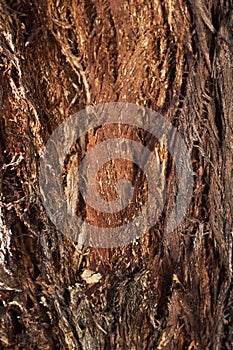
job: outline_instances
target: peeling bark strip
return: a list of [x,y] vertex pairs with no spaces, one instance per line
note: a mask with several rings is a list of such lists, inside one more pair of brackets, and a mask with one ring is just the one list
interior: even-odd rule
[[[233,194],[232,185],[233,144],[232,91],[233,75],[232,0],[205,0],[135,1],[19,0],[0,0],[0,7],[0,129],[1,191],[0,206],[0,349],[142,349],[230,349],[232,345],[232,204]],[[54,130],[71,115],[88,106],[112,101],[139,104],[160,113],[175,126],[190,149],[194,178],[194,192],[187,217],[175,231],[166,234],[163,215],[154,227],[132,243],[119,248],[106,249],[82,247],[57,230],[48,217],[42,204],[39,186],[39,162],[44,146]],[[104,126],[92,130],[73,145],[65,160],[62,172],[64,192],[69,200],[69,189],[76,166],[89,150],[112,136],[112,130]],[[179,183],[174,162],[167,149],[154,141],[151,147],[156,149],[165,174],[166,192],[166,211],[172,210]],[[125,172],[132,183],[143,176],[131,162],[117,162],[113,174]],[[105,194],[114,197],[114,178],[111,174],[112,165],[108,163],[100,174],[106,187]],[[76,214],[95,223],[97,218],[79,197]],[[130,138],[149,147],[150,141],[145,133],[140,130],[123,130]],[[147,193],[146,186],[141,192],[142,203]]]
[[[94,107],[84,109],[68,118],[56,128],[46,144],[40,163],[39,183],[44,206],[50,219],[61,232],[81,245],[103,248],[115,248],[133,242],[152,228],[163,214],[164,229],[167,234],[176,229],[185,217],[193,194],[193,174],[190,154],[181,136],[173,126],[169,123],[158,113],[134,104],[117,102],[112,103],[99,104]],[[164,208],[166,199],[165,195],[166,187],[163,161],[161,165],[158,150],[151,145],[155,138],[169,153],[175,166],[177,182],[176,198],[172,209],[168,216]],[[64,174],[63,165],[71,148],[80,137],[87,135],[89,130],[103,129],[107,130],[111,129],[111,136],[92,148],[79,163],[76,158],[71,157],[70,165],[67,169],[67,175]],[[140,130],[149,141],[146,145],[126,137],[123,132],[124,129],[133,130],[133,135]],[[123,164],[129,163],[133,170],[132,163],[141,170],[136,172],[137,176],[137,182],[132,176],[133,186],[125,174]],[[88,216],[84,219],[75,213],[81,207],[80,198],[84,200]],[[105,168],[105,172],[99,177],[98,173]],[[144,187],[144,196],[139,194]],[[105,165],[111,162],[112,168]],[[122,176],[118,177],[120,171]],[[103,183],[105,188],[103,192]]]

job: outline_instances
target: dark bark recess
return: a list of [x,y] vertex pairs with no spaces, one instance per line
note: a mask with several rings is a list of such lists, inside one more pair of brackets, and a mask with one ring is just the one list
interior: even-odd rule
[[[0,187],[0,349],[158,349],[216,350],[232,348],[232,240],[233,188],[232,184],[233,146],[232,89],[233,77],[232,0],[132,0],[92,0],[0,0]],[[137,103],[159,112],[179,130],[190,150],[194,175],[194,191],[188,214],[178,229],[165,235],[163,218],[148,232],[135,242],[121,248],[103,249],[80,247],[51,223],[42,204],[38,180],[39,162],[43,147],[55,128],[70,115],[89,105],[113,101]],[[64,165],[63,174],[65,192],[69,196],[69,177],[75,165],[88,149],[108,138],[110,131],[103,127],[91,132],[72,149]],[[167,208],[172,207],[175,198],[174,167],[167,151],[158,145],[159,158],[164,163],[167,185]],[[117,162],[114,172],[129,172],[129,179],[134,180],[138,171],[133,165]],[[78,206],[79,212],[91,222],[98,224],[98,217],[81,201]],[[126,130],[127,137],[143,142],[143,132]],[[96,281],[87,280],[88,270],[95,271]],[[107,171],[103,171],[102,176],[107,181]],[[108,195],[115,196],[110,187]]]

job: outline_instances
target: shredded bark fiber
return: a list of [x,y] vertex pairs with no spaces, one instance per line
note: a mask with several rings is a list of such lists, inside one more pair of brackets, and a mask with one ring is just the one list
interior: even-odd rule
[[[233,188],[232,184],[233,146],[232,90],[233,76],[232,0],[227,0],[121,0],[0,0],[0,129],[0,187],[0,349],[136,349],[188,349],[232,349],[232,240]],[[64,233],[59,232],[49,219],[42,204],[39,186],[39,162],[46,142],[52,133],[66,118],[87,106],[111,101],[136,103],[159,112],[177,128],[190,151],[193,166],[194,192],[187,215],[176,230],[166,234],[164,230],[165,210],[154,228],[133,242],[120,248],[81,248]],[[72,197],[72,180],[78,164],[88,150],[109,137],[115,131],[104,126],[96,130],[91,130],[85,138],[80,138],[67,156],[63,169],[64,191],[68,199]],[[126,174],[137,190],[136,202],[146,202],[146,186],[138,185],[137,178],[142,176],[139,169],[129,162],[119,160],[115,164],[109,163],[98,176],[102,178],[105,198],[115,198],[114,183]],[[163,166],[167,189],[166,211],[170,210],[174,203],[176,192],[176,176],[173,162],[166,149],[152,140]],[[95,225],[105,225],[110,218],[98,215],[79,198],[78,202],[70,204],[78,214]],[[122,129],[120,135],[148,145],[147,134],[141,130]],[[114,217],[114,225],[119,225],[123,217],[131,221],[130,211]]]

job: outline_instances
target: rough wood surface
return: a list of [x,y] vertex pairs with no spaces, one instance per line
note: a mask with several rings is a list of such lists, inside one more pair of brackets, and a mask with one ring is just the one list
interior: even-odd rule
[[[233,188],[232,184],[233,146],[232,89],[233,77],[232,0],[132,0],[92,0],[0,0],[0,129],[0,187],[0,349],[163,349],[215,349],[232,349],[232,240]],[[176,231],[165,234],[163,217],[149,232],[127,246],[112,249],[84,248],[80,247],[51,223],[42,204],[38,180],[39,162],[43,147],[55,128],[69,116],[87,106],[110,101],[137,103],[159,112],[177,128],[188,146],[192,159],[194,182],[194,191],[188,214]],[[109,137],[113,131],[103,127],[75,145],[67,157],[63,171],[65,194],[69,197],[73,169],[87,150]],[[175,196],[174,168],[166,150],[157,145],[167,184],[167,207],[172,206]],[[128,178],[133,181],[138,169],[118,161],[113,173],[129,172]],[[84,217],[97,224],[100,219],[83,203],[79,203],[78,209]],[[124,130],[128,137],[143,142],[143,133]],[[106,188],[106,196],[114,196],[113,191]],[[104,169],[102,175],[106,182],[108,171]],[[142,202],[145,194],[141,191]]]

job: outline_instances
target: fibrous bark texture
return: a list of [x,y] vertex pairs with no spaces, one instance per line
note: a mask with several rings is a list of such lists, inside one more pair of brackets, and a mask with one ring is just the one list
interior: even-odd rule
[[[232,349],[232,291],[231,287],[232,267],[232,233],[233,195],[232,184],[233,146],[232,89],[233,77],[232,0],[113,0],[0,0],[0,130],[0,187],[0,349],[138,349],[189,349]],[[83,247],[55,227],[49,218],[42,203],[39,185],[39,166],[43,148],[53,131],[72,114],[86,107],[114,101],[136,103],[160,113],[177,128],[189,150],[193,169],[194,190],[188,213],[178,228],[169,233],[164,230],[165,210],[154,227],[133,242],[118,248]],[[87,150],[112,136],[114,130],[104,126],[90,132],[72,147],[63,166],[63,186],[68,199],[72,196],[72,173]],[[100,175],[105,186],[104,194],[109,200],[114,194],[114,185],[118,170],[120,179],[127,172],[129,180],[135,181],[140,170],[131,163],[119,160],[115,165],[107,164]],[[154,141],[164,171],[167,196],[165,209],[172,208],[176,193],[176,174],[173,162],[166,149]],[[99,216],[79,198],[76,213],[96,225],[104,223],[105,218]],[[124,136],[146,144],[146,135],[140,130],[131,130],[121,129]],[[144,204],[146,198],[146,187],[141,187],[137,198]]]

